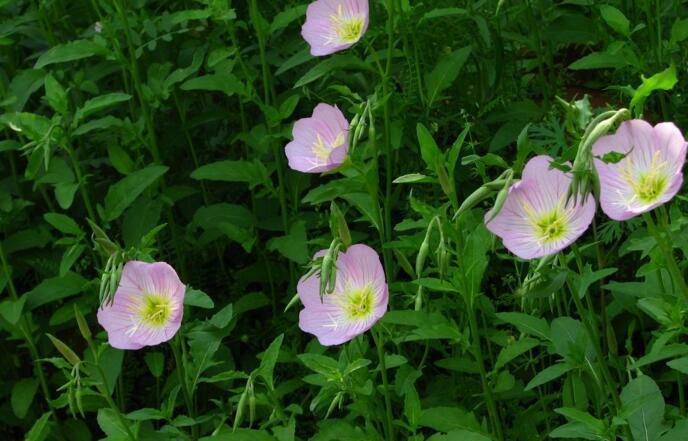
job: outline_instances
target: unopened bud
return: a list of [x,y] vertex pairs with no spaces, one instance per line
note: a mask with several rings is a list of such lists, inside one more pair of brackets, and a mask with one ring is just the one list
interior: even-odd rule
[[48,333],[46,334],[51,341],[53,345],[68,362],[74,366],[79,365],[81,362],[80,358],[76,354],[76,353],[63,342],[57,338]]

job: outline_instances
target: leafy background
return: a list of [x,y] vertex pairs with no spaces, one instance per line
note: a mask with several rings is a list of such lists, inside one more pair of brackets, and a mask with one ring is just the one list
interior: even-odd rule
[[[613,222],[600,215],[575,252],[568,250],[556,265],[544,268],[513,258],[480,225],[488,200],[453,222],[453,213],[472,192],[510,167],[518,173],[529,156],[540,152],[571,161],[589,120],[604,109],[624,107],[652,122],[669,121],[688,129],[688,106],[685,82],[688,54],[688,2],[676,0],[570,1],[448,1],[372,0],[370,26],[363,40],[346,52],[315,59],[299,34],[307,3],[302,1],[0,0],[0,105],[0,211],[2,271],[0,275],[0,379],[0,434],[4,439],[129,440],[125,426],[139,439],[316,440],[528,440],[548,438],[674,440],[688,439],[685,399],[688,368],[685,305],[670,288],[664,260],[641,221]],[[371,334],[328,350],[297,328],[299,304],[285,310],[310,257],[344,230],[330,219],[346,219],[353,241],[370,244],[383,255],[390,286],[390,311],[377,327],[386,353],[381,364]],[[125,353],[108,347],[95,319],[100,293],[116,282],[114,250],[120,260],[140,258],[169,261],[189,288],[179,355],[168,345]],[[368,116],[363,137],[351,155],[355,166],[328,176],[312,176],[289,171],[283,151],[295,119],[308,116],[319,101],[338,105],[348,118]],[[668,207],[673,247],[683,261],[688,253],[684,191]],[[95,340],[88,348],[74,313],[86,319]],[[89,363],[76,370],[68,352]],[[576,310],[571,295],[581,296],[586,310]],[[386,420],[386,395],[393,421]],[[90,368],[97,359],[103,375]]]

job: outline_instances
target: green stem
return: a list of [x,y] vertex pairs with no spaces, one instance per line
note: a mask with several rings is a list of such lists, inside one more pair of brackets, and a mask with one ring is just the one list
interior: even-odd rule
[[[41,388],[44,398],[56,421],[58,421],[52,401],[50,390],[48,386],[46,378],[41,365],[39,361],[41,358],[32,336],[26,316],[22,314],[19,325],[19,329],[27,344]],[[2,242],[0,240],[0,261],[7,280],[9,291],[13,301],[17,301],[19,297],[10,272],[9,265],[4,250]]]
[[[393,155],[391,143],[391,117],[389,89],[394,43],[394,29],[395,7],[396,0],[389,0],[388,5],[388,11],[387,34],[388,40],[386,65],[382,82],[384,105],[383,111],[384,123],[385,170],[385,179],[384,224],[385,242],[390,242],[392,229],[391,222],[392,202],[391,198],[393,170]],[[383,257],[386,263],[385,267],[386,271],[387,280],[391,280],[391,276],[395,273],[392,267],[393,261],[390,255],[390,250],[385,248],[383,243]]]
[[385,358],[383,334],[373,329],[372,334],[377,350],[383,386],[386,414],[386,433],[388,441],[395,441],[395,436],[393,422],[393,416],[390,397],[387,372]]
[[[647,224],[648,230],[652,236],[653,236],[664,256],[664,259],[675,287],[688,301],[688,287],[675,259],[673,253],[671,244],[666,242],[654,221],[650,213],[643,213],[643,218]],[[663,225],[664,233],[669,237],[669,229],[665,219],[665,225]]]
[[[605,361],[606,359],[601,348],[599,335],[593,321],[590,313],[583,305],[567,276],[566,283],[579,315],[583,322],[585,328],[594,350],[602,377],[600,382],[600,386],[606,388],[612,399],[611,403],[607,398],[607,393],[605,396],[609,408],[613,411],[615,415],[619,415],[622,404],[617,389],[616,384],[613,380],[611,374]],[[568,268],[562,254],[558,254],[559,264],[565,269]],[[633,437],[628,426],[624,426],[624,431],[628,440],[632,441]]]
[[70,145],[65,145],[64,147],[67,152],[75,172],[78,185],[81,196],[88,214],[89,218],[95,222],[97,220],[95,211],[91,202],[90,194],[88,191],[79,160],[75,151]]
[[472,351],[477,362],[481,379],[481,383],[488,411],[489,416],[494,434],[498,441],[502,441],[504,439],[501,425],[501,421],[497,407],[488,380],[481,348],[480,337],[475,308],[472,300],[467,304],[469,324],[472,336]]
[[[173,354],[175,361],[178,378],[189,416],[193,419],[195,416],[192,399],[190,394],[186,375],[185,362],[181,354],[180,349],[182,348],[183,342],[180,336],[181,331],[179,331],[170,346],[172,347]],[[192,425],[192,439],[196,440],[198,438],[197,429],[197,425]]]
[[96,368],[101,378],[102,385],[98,387],[100,393],[106,401],[115,414],[120,424],[126,432],[128,438],[132,441],[137,441],[137,439],[132,432],[121,411],[110,395],[106,377],[100,366],[99,361],[96,361]]

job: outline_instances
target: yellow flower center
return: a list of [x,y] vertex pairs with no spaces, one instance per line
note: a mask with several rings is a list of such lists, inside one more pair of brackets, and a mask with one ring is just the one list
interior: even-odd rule
[[371,285],[369,284],[360,288],[354,288],[346,293],[346,304],[345,309],[347,314],[350,319],[359,320],[367,317],[372,312],[374,304],[374,296]]
[[331,15],[330,20],[335,30],[340,43],[355,43],[359,38],[363,29],[364,23],[363,18],[359,16],[351,17],[346,17],[343,12],[343,7],[339,3],[337,15]]
[[552,210],[541,214],[535,213],[528,203],[524,203],[523,207],[527,214],[525,219],[531,224],[540,243],[549,243],[561,239],[567,233],[567,221],[570,213],[570,209],[564,209],[564,201],[562,198],[556,207]]
[[635,197],[641,202],[647,204],[653,203],[663,194],[667,187],[668,183],[668,177],[664,171],[667,166],[666,161],[660,161],[660,151],[656,151],[653,155],[651,163],[648,170],[640,173],[635,174],[629,156],[621,170],[623,179],[629,184],[633,191]]
[[174,309],[169,298],[167,296],[158,294],[146,294],[143,300],[139,310],[141,321],[147,325],[159,327],[164,326]]
[[333,149],[343,144],[344,142],[344,133],[339,133],[333,142],[327,145],[319,133],[316,136],[316,141],[313,145],[313,152],[318,159],[325,161],[327,161]]

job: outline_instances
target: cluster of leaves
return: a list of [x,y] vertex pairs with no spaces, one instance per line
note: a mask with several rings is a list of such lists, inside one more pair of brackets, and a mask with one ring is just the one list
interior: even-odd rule
[[[481,224],[487,204],[477,200],[473,210],[459,210],[469,194],[493,180],[510,181],[531,154],[549,154],[564,161],[575,159],[577,144],[591,119],[609,106],[627,107],[650,120],[671,120],[688,130],[688,96],[683,77],[688,56],[688,4],[683,1],[466,1],[370,0],[370,26],[363,40],[348,51],[321,59],[313,58],[298,31],[305,18],[307,1],[137,0],[46,1],[0,0],[0,130],[0,349],[6,362],[0,365],[0,435],[3,439],[60,440],[200,439],[276,441],[315,440],[527,440],[552,438],[674,441],[688,438],[685,397],[688,353],[685,304],[678,302],[656,242],[639,222],[616,223],[599,218],[581,245],[553,262],[527,263],[506,254]],[[313,253],[329,247],[333,241],[369,243],[383,254],[390,290],[390,310],[377,327],[386,344],[364,335],[339,348],[325,348],[298,330],[298,306],[286,309]],[[134,258],[164,260],[172,264],[188,287],[183,329],[172,344],[125,353],[108,346],[94,316],[102,298],[112,296],[123,261]],[[351,153],[353,165],[334,176],[312,176],[289,171],[283,151],[294,119],[307,116],[319,101],[338,105],[347,116],[365,119],[367,133]],[[666,215],[675,252],[688,257],[686,198],[681,192]],[[587,314],[575,308],[574,296],[585,305]]]

